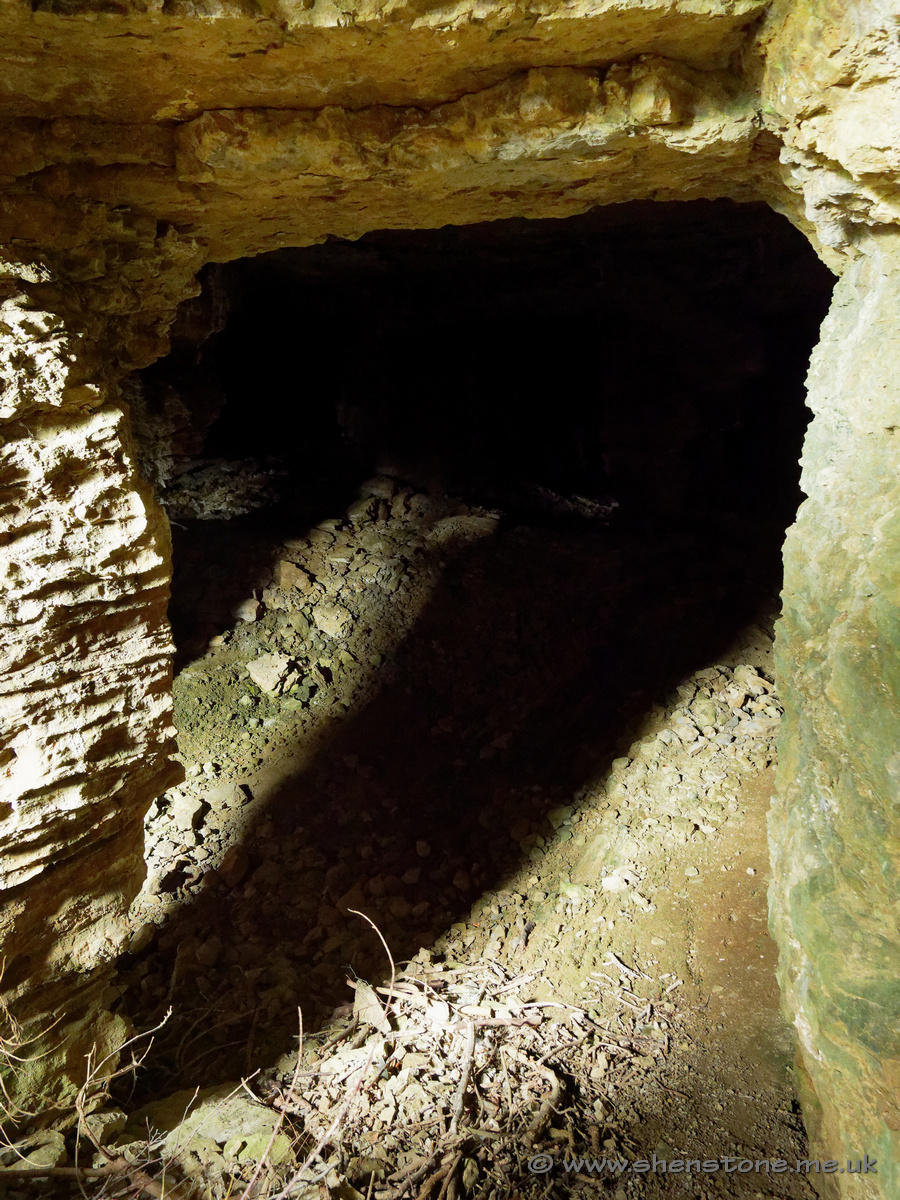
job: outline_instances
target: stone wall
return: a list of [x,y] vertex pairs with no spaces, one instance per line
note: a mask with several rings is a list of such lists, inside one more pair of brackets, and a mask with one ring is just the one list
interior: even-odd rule
[[61,1016],[57,1029],[31,1045],[53,1048],[37,1074],[20,1078],[22,1107],[77,1085],[87,1037],[120,1033],[102,1014],[125,907],[140,878],[140,819],[151,799],[171,781],[166,528],[138,476],[118,380],[166,352],[166,331],[200,264],[386,228],[426,228],[513,216],[563,216],[630,199],[763,198],[801,227],[834,271],[845,275],[810,376],[816,418],[805,455],[807,501],[787,545],[786,607],[778,648],[790,710],[771,837],[776,868],[771,917],[782,955],[782,982],[810,1082],[808,1106],[822,1156],[873,1153],[884,1166],[877,1180],[847,1182],[847,1193],[889,1196],[897,1078],[896,1011],[885,966],[899,941],[889,885],[898,860],[895,802],[896,686],[896,426],[891,372],[896,283],[898,50],[887,4],[735,0],[507,5],[354,4],[352,0],[142,4],[41,0],[7,4],[0,16],[0,243],[7,247],[0,353],[3,370],[4,664],[0,709],[7,736],[3,817],[5,1000],[34,1033]]
[[868,1153],[879,1160],[879,1178],[818,1180],[824,1194],[892,1196],[900,1192],[900,1002],[897,894],[900,868],[900,660],[900,489],[900,397],[897,386],[900,246],[896,184],[900,138],[900,59],[895,28],[885,5],[782,4],[764,31],[765,67],[760,79],[765,120],[784,142],[781,157],[784,184],[799,194],[825,248],[847,261],[808,376],[809,404],[815,414],[804,448],[802,486],[807,498],[785,543],[784,613],[777,636],[779,680],[786,703],[776,800],[769,820],[773,870],[770,923],[781,952],[779,975],[786,1009],[797,1031],[805,1085],[804,1109],[815,1150],[838,1160]]
[[894,381],[900,349],[900,236],[894,234],[864,243],[865,254],[841,278],[809,374],[809,402],[816,415],[804,449],[802,485],[808,496],[786,542],[784,607],[777,638],[778,672],[787,707],[780,746],[777,798],[769,818],[773,874],[770,920],[781,950],[779,977],[785,1004],[797,1031],[807,1082],[805,1111],[816,1148],[839,1162],[866,1152],[879,1160],[879,1184],[854,1182],[857,1195],[892,1196],[900,1191],[898,1097],[900,1062],[897,895],[900,882],[900,658],[900,592],[897,587],[900,546],[900,402]]
[[[170,569],[168,526],[136,472],[126,413],[114,399],[115,362],[139,365],[162,351],[150,281],[160,272],[156,299],[165,312],[191,282],[195,264],[176,241],[141,240],[146,228],[104,228],[105,246],[93,221],[80,231],[94,257],[138,253],[141,270],[117,279],[111,272],[85,281],[82,254],[46,253],[42,261],[7,258],[2,279],[0,397],[3,424],[0,451],[1,557],[4,582],[0,620],[0,712],[4,732],[0,830],[2,840],[0,934],[3,959],[4,1048],[27,1062],[4,1061],[4,1084],[12,1113],[40,1105],[43,1120],[50,1119],[84,1075],[84,1056],[95,1040],[102,1054],[122,1040],[123,1023],[107,1013],[113,960],[122,949],[124,912],[142,882],[142,816],[153,798],[178,776],[168,757],[172,748],[170,639],[165,617]],[[124,337],[132,353],[114,355],[108,339],[116,333]]]

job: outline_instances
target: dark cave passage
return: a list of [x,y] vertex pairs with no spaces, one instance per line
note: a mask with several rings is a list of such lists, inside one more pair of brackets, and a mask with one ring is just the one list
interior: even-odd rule
[[[195,572],[186,595],[177,569],[171,614],[180,648],[188,656],[228,624],[231,609],[256,582],[267,556],[247,508],[270,501],[263,525],[295,530],[351,499],[362,480],[382,472],[425,489],[495,506],[514,521],[581,520],[613,511],[617,527],[657,529],[730,522],[775,553],[800,500],[798,456],[809,415],[803,403],[803,377],[834,282],[800,233],[766,207],[719,202],[620,205],[561,221],[503,221],[484,226],[371,234],[354,243],[336,241],[209,270],[203,295],[174,330],[173,354],[143,374],[143,411],[150,460],[167,437],[168,501],[179,542],[224,548],[247,527],[249,579],[229,571],[198,604]],[[198,345],[196,314],[223,329]],[[241,521],[191,523],[198,510],[206,517],[241,515]],[[771,558],[768,588],[778,589],[778,565]]]
[[676,205],[622,205],[563,221],[504,221],[486,226],[370,235],[355,243],[335,242],[249,261],[241,274],[241,300],[222,333],[201,352],[226,401],[203,450],[224,457],[282,457],[297,480],[337,466],[357,479],[384,470],[454,491],[515,498],[530,484],[562,495],[616,496],[626,517],[734,513],[760,522],[788,522],[796,505],[799,446],[808,416],[801,402],[807,360],[830,296],[832,277],[797,231],[765,207],[702,202]]
[[[545,843],[547,814],[577,807],[660,698],[726,648],[750,620],[771,618],[780,584],[780,544],[800,500],[798,459],[808,414],[803,402],[807,361],[830,298],[832,278],[797,231],[762,206],[703,203],[624,205],[571,219],[377,235],[272,255],[213,272],[175,330],[172,356],[144,373],[138,425],[144,457],[175,522],[172,618],[182,668],[175,694],[191,818],[172,830],[178,797],[160,801],[154,872],[161,930],[128,968],[131,1007],[149,1021],[169,1002],[177,1009],[169,1057],[150,1087],[192,1077],[174,1048],[197,1012],[239,1011],[260,1056],[294,1032],[288,1016],[298,1001],[313,1025],[340,1003],[346,972],[372,979],[384,966],[381,945],[347,923],[346,908],[366,906],[400,960],[431,943]],[[239,870],[220,866],[236,801],[217,803],[236,787],[265,800],[240,830]],[[236,1071],[228,1051],[214,1035],[200,1052],[214,1077]],[[283,672],[271,688],[254,684],[251,664]],[[242,1066],[250,1064],[246,1030],[237,1040]]]
[[541,486],[564,495],[616,496],[628,517],[733,513],[761,522],[788,520],[797,501],[797,458],[806,416],[799,399],[808,355],[830,294],[831,277],[796,231],[766,209],[687,204],[622,206],[566,221],[524,222],[430,232],[374,234],[362,240],[276,254],[250,264],[245,299],[212,351],[229,400],[207,444],[219,454],[271,453],[273,433],[292,468],[300,473],[319,447],[331,454],[337,424],[362,476],[380,471],[423,478],[445,490],[515,498],[522,486]]

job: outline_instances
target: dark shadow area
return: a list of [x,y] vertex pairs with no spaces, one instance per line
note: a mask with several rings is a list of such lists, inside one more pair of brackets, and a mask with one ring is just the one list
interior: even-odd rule
[[232,620],[232,608],[265,578],[266,541],[288,537],[346,505],[361,480],[378,471],[499,507],[514,519],[580,518],[613,499],[618,523],[630,526],[738,517],[779,537],[799,503],[797,455],[808,414],[800,399],[808,357],[830,294],[831,277],[799,233],[765,207],[719,203],[617,205],[563,221],[504,221],[485,226],[369,235],[363,239],[271,254],[207,275],[207,325],[222,330],[197,345],[203,327],[194,314],[177,327],[173,355],[143,374],[157,404],[155,445],[167,436],[181,484],[204,483],[195,463],[251,460],[272,474],[279,502],[261,518],[235,504],[230,520],[193,522],[175,505],[176,568],[171,613],[182,665]]
[[[564,221],[508,221],[480,227],[379,235],[267,256],[231,270],[233,309],[221,331],[193,352],[195,365],[221,402],[213,424],[205,402],[204,460],[273,459],[281,476],[278,504],[218,522],[176,517],[172,620],[184,663],[202,654],[210,637],[234,626],[234,605],[266,585],[286,540],[298,540],[326,515],[340,536],[342,511],[368,476],[399,478],[425,527],[454,516],[454,503],[491,506],[503,516],[478,543],[391,550],[408,578],[428,570],[435,583],[409,634],[380,667],[376,688],[347,710],[336,705],[328,734],[298,755],[244,843],[249,865],[238,885],[186,883],[190,902],[124,970],[125,1008],[144,1027],[171,1002],[176,1013],[148,1060],[144,1094],[236,1076],[290,1046],[298,1003],[311,1028],[347,999],[344,976],[381,977],[386,963],[376,936],[345,910],[362,907],[377,922],[398,962],[433,941],[488,887],[498,889],[522,861],[522,829],[537,830],[555,804],[574,803],[603,772],[650,705],[688,673],[716,657],[746,622],[772,612],[780,584],[780,543],[797,507],[805,372],[834,281],[796,230],[763,207],[701,202],[681,205],[627,205]],[[311,667],[318,653],[288,620],[273,625],[268,645]],[[188,387],[190,353],[181,364],[156,367],[156,386]],[[233,770],[236,779],[266,765],[266,748]],[[379,604],[403,606],[410,594],[402,579]]]

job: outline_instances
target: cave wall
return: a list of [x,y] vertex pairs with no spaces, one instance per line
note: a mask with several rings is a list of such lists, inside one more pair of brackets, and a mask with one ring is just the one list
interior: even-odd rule
[[[165,348],[157,323],[192,283],[196,262],[171,238],[156,241],[154,225],[77,220],[67,230],[78,250],[67,257],[65,242],[39,259],[9,238],[0,279],[0,367],[2,554],[0,714],[4,731],[0,801],[0,858],[4,1087],[12,1116],[37,1108],[49,1120],[84,1077],[84,1055],[96,1040],[101,1055],[123,1040],[124,1023],[108,1013],[113,958],[122,950],[122,916],[142,879],[142,814],[154,796],[173,781],[170,640],[165,622],[169,575],[169,529],[147,486],[137,478],[126,414],[110,397],[111,362],[148,362]],[[133,259],[124,274],[97,269],[96,264]],[[87,271],[81,251],[89,246],[96,265]],[[145,281],[159,278],[156,307]],[[122,337],[130,352],[112,351]]]
[[900,864],[900,757],[897,734],[900,717],[900,596],[897,565],[900,560],[900,411],[894,378],[900,346],[896,321],[900,305],[900,238],[892,235],[874,240],[840,280],[809,374],[809,402],[816,415],[804,444],[802,487],[808,496],[786,540],[784,606],[777,639],[778,676],[787,698],[780,748],[777,796],[769,817],[774,881],[770,895],[772,927],[781,949],[779,982],[802,1048],[806,1117],[815,1142],[840,1161],[860,1151],[878,1159],[884,1176],[875,1195],[896,1195],[900,1189],[897,1112],[900,1060],[897,896]]
[[4,1001],[30,1037],[61,1016],[62,1024],[27,1045],[33,1065],[7,1070],[24,1110],[77,1086],[89,1038],[121,1034],[107,1012],[112,960],[123,946],[123,913],[140,880],[140,820],[152,798],[172,782],[166,524],[137,473],[121,378],[166,352],[166,333],[201,264],[389,228],[428,228],[515,216],[565,216],[621,201],[726,197],[766,201],[800,227],[842,282],[810,375],[814,420],[804,457],[806,501],[786,546],[785,612],[777,642],[789,709],[771,837],[775,871],[771,923],[781,951],[781,979],[808,1080],[807,1109],[822,1157],[875,1153],[881,1174],[837,1183],[855,1195],[896,1196],[897,1001],[886,966],[897,950],[896,873],[896,624],[897,448],[893,375],[897,278],[898,63],[896,30],[887,5],[868,0],[613,2],[417,5],[324,0],[229,4],[40,1],[7,3],[0,14],[0,245],[5,246],[0,344],[3,379],[4,655],[0,712],[7,735],[2,816]]
[[785,1006],[798,1034],[805,1114],[814,1148],[836,1159],[867,1152],[879,1160],[877,1180],[818,1179],[823,1194],[900,1195],[900,984],[898,980],[898,869],[900,865],[900,660],[900,440],[900,398],[897,386],[900,243],[896,229],[896,185],[900,137],[900,63],[896,27],[885,5],[816,3],[785,6],[773,18],[761,86],[763,110],[777,114],[785,181],[802,188],[806,213],[817,224],[820,240],[847,260],[810,366],[807,401],[814,414],[801,459],[804,502],[786,539],[783,611],[776,642],[778,672],[787,710],[780,740],[777,793],[769,821],[773,872],[770,900],[771,928],[780,949],[779,979]]

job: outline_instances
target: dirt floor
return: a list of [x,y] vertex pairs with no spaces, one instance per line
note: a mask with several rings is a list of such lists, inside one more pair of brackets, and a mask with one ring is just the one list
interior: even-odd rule
[[[147,816],[147,882],[132,911],[134,937],[121,973],[122,1007],[141,1030],[162,1024],[132,1091],[116,1096],[130,1123],[109,1143],[126,1156],[181,1129],[181,1170],[200,1171],[215,1195],[253,1194],[391,1198],[432,1196],[813,1197],[808,1178],[792,1169],[806,1148],[792,1081],[792,1042],[779,1008],[766,915],[766,821],[780,708],[771,673],[771,582],[778,542],[729,520],[632,529],[615,514],[510,514],[379,476],[314,528],[275,524],[260,514],[175,528],[177,573],[172,613],[181,655],[174,696],[185,782],[157,802]],[[197,1105],[220,1114],[237,1101],[254,1109],[194,1137]],[[246,1192],[262,1155],[259,1130],[273,1138],[265,1168]],[[707,1167],[660,1169],[659,1160],[702,1159]],[[298,1005],[305,1029],[298,1059]]]

